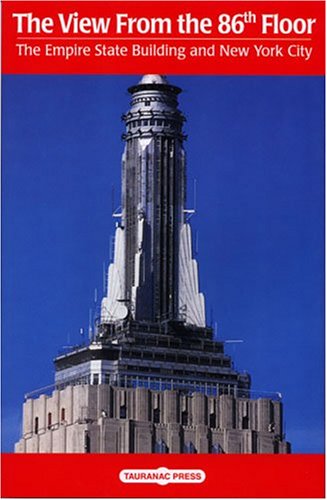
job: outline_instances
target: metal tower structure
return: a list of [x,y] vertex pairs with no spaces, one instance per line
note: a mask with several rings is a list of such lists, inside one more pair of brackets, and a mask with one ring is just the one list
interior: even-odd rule
[[199,292],[197,262],[192,258],[191,237],[191,230],[185,216],[186,184],[185,155],[183,147],[184,136],[182,129],[185,118],[178,108],[177,96],[181,91],[178,87],[171,85],[162,75],[145,75],[138,84],[129,88],[132,99],[130,110],[123,117],[126,124],[126,132],[123,136],[126,142],[122,160],[122,207],[121,222],[116,231],[116,245],[115,258],[109,269],[109,282],[108,293],[102,303],[102,321],[113,321],[121,319],[126,313],[126,306],[134,320],[162,321],[184,319],[186,323],[204,327],[205,321],[204,296]]

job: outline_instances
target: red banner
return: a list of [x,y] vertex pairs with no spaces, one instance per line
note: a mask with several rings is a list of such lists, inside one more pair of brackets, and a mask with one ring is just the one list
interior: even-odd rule
[[[110,497],[131,498],[152,497],[156,498],[173,497],[182,498],[186,497],[265,498],[324,498],[324,455],[141,455],[121,455],[99,454],[94,455],[64,454],[45,455],[41,454],[3,454],[2,459],[2,497]],[[167,470],[178,469],[188,473],[178,472],[180,478],[188,478],[191,482],[178,482],[163,484],[141,482],[133,471],[139,468],[153,470],[157,468]],[[202,471],[205,478],[200,484],[196,482],[196,473],[192,474],[192,470]],[[126,470],[132,471],[129,475],[125,472],[126,478],[134,478],[133,483],[124,482],[122,475]]]
[[3,6],[3,72],[15,74],[123,74],[146,73],[186,74],[291,75],[324,75],[324,13],[325,5],[323,1],[278,1],[274,2],[256,1],[211,2],[167,1],[76,2],[36,1],[26,2],[4,1]]

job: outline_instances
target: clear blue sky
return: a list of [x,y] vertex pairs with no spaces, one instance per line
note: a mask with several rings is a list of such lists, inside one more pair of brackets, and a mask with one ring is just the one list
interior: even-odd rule
[[[189,184],[197,177],[197,214],[193,219],[194,231],[198,229],[200,281],[206,296],[208,320],[213,315],[220,339],[243,339],[243,344],[228,345],[237,368],[251,372],[253,390],[282,391],[287,435],[295,452],[322,452],[324,444],[324,322],[324,79],[316,77],[170,77],[170,81],[184,88],[179,104],[187,117],[186,129]],[[128,86],[138,81],[139,76],[3,76],[3,165],[2,178],[3,240],[2,425],[3,451],[12,451],[20,432],[23,393],[52,383],[54,376],[52,360],[63,345],[80,342],[79,328],[88,326],[88,311],[93,302],[94,288],[102,289],[102,264],[109,261],[109,240],[113,231],[111,185],[116,187],[116,205],[120,188],[120,159],[123,148],[121,115],[129,106]]]

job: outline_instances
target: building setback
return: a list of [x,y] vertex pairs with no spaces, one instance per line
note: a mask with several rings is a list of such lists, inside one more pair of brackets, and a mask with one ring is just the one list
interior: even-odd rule
[[181,453],[289,453],[290,447],[283,434],[282,405],[279,394],[252,394],[249,374],[235,370],[231,359],[224,351],[224,343],[214,340],[212,328],[206,325],[204,296],[199,289],[197,261],[193,258],[191,231],[188,221],[190,213],[186,208],[186,169],[183,128],[184,116],[178,108],[179,87],[171,85],[162,75],[145,75],[138,84],[130,88],[131,108],[123,117],[126,124],[124,153],[122,159],[122,204],[116,229],[114,258],[108,269],[108,290],[102,301],[100,315],[95,325],[93,338],[87,345],[77,347],[55,358],[55,385],[47,390],[35,391],[26,397],[23,410],[23,434],[15,448],[16,452],[48,452]]

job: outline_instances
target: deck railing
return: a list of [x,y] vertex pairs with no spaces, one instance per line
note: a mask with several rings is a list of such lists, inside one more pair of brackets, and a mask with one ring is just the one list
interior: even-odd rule
[[[185,382],[172,379],[170,380],[159,378],[156,379],[127,376],[120,376],[115,379],[103,378],[100,385],[109,385],[114,387],[129,388],[136,388],[141,387],[155,391],[176,390],[181,391],[189,395],[196,393],[201,393],[210,396],[216,397],[223,394],[230,395],[238,398],[253,399],[263,398],[278,401],[282,399],[281,392],[275,392],[252,390],[237,387],[236,385],[219,383],[215,384],[208,382]],[[25,399],[37,398],[43,395],[50,396],[54,390],[64,390],[67,386],[84,385],[90,385],[91,381],[89,376],[82,377],[58,381],[54,384],[48,385],[25,394]],[[94,383],[91,385],[99,385]]]

